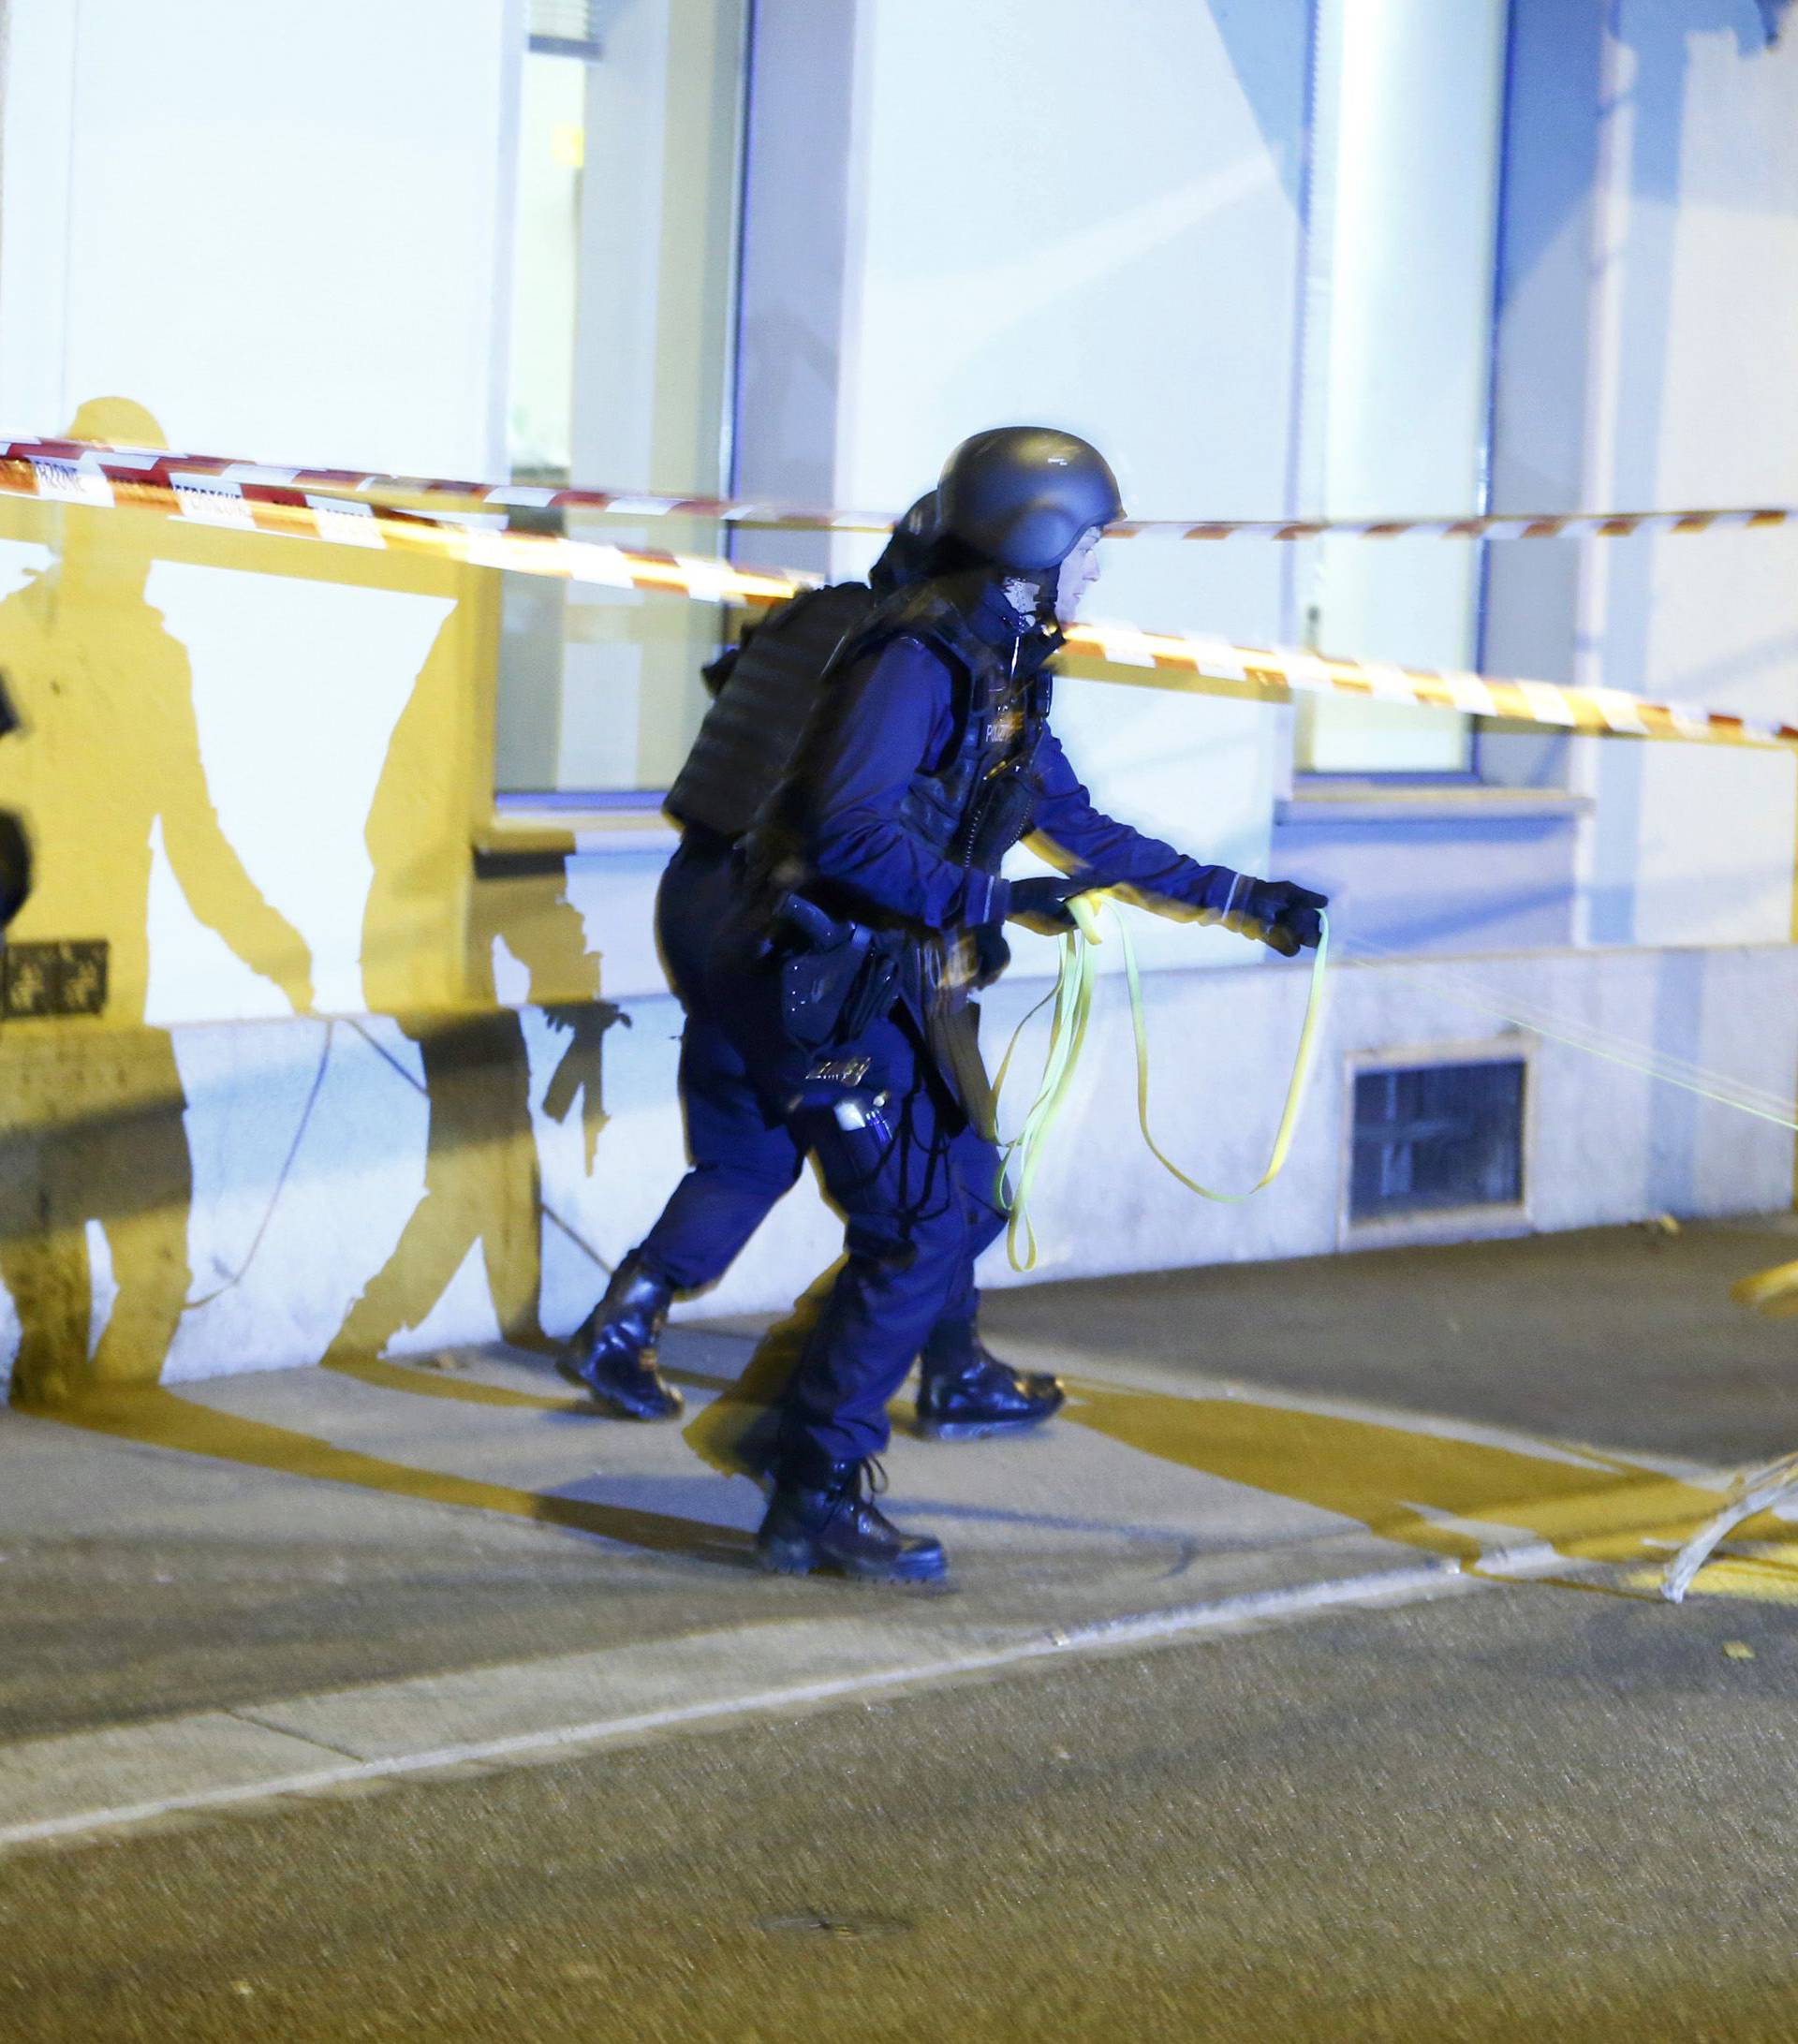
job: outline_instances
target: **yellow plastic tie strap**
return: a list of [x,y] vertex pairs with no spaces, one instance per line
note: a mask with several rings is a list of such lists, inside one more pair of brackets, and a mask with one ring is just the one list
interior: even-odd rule
[[1149,1051],[1139,970],[1127,926],[1117,918],[1130,996],[1137,1065],[1137,1096],[1140,1125],[1147,1146],[1164,1169],[1194,1193],[1216,1203],[1240,1203],[1269,1185],[1283,1169],[1294,1136],[1314,1062],[1321,1014],[1329,948],[1328,915],[1319,910],[1320,934],[1314,955],[1305,1012],[1269,1163],[1246,1192],[1228,1193],[1212,1190],[1186,1174],[1165,1154],[1156,1141],[1149,1125]]
[[[1098,907],[1107,896],[1094,890],[1068,902],[1079,930],[1063,937],[1060,969],[1042,1081],[1019,1135],[1004,1147],[997,1189],[998,1203],[1009,1210],[1008,1254],[1014,1270],[1035,1268],[1039,1249],[1029,1215],[1029,1199],[1047,1138],[1069,1094],[1089,1023],[1096,975],[1090,952],[1102,940]],[[1240,1203],[1269,1185],[1278,1176],[1290,1153],[1314,1063],[1322,1013],[1329,948],[1329,918],[1320,914],[1320,940],[1314,953],[1306,1008],[1269,1163],[1245,1192],[1216,1192],[1182,1170],[1157,1143],[1149,1119],[1150,1058],[1140,970],[1127,927],[1113,904],[1129,993],[1135,1050],[1139,1125],[1151,1154],[1178,1182],[1198,1196],[1217,1203]],[[1014,1034],[995,1081],[995,1096],[1001,1090],[1027,1015]]]
[[[1029,1200],[1045,1143],[1070,1090],[1089,1023],[1095,976],[1088,950],[1099,941],[1097,923],[1084,901],[1078,897],[1071,904],[1082,931],[1064,935],[1049,1040],[1041,1081],[1019,1135],[1003,1145],[995,1192],[998,1205],[1010,1213],[1007,1234],[1008,1255],[1013,1268],[1024,1272],[1035,1267],[1039,1249],[1029,1217]],[[1043,1004],[1039,1002],[1018,1025],[995,1080],[995,1109],[1024,1028]]]

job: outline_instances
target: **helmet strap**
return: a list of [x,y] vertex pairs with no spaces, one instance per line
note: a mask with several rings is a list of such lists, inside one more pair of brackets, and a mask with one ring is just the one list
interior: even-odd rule
[[1037,572],[1009,571],[1002,576],[1001,588],[1007,600],[1026,625],[1038,625],[1053,620],[1059,565],[1048,570]]

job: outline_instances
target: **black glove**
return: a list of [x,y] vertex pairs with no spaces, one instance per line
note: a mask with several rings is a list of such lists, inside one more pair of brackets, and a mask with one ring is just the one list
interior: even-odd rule
[[1065,933],[1078,928],[1074,919],[1066,904],[1070,898],[1092,890],[1096,883],[1089,877],[1073,877],[1063,875],[1030,876],[1011,883],[1009,917],[1031,923],[1038,928]]
[[1227,925],[1245,935],[1256,937],[1284,956],[1294,957],[1303,948],[1316,948],[1321,939],[1321,912],[1328,906],[1328,897],[1289,881],[1250,880],[1237,890],[1224,919]]
[[976,927],[971,933],[973,974],[971,983],[975,991],[984,990],[995,982],[1010,963],[1011,954],[1000,923],[989,923]]

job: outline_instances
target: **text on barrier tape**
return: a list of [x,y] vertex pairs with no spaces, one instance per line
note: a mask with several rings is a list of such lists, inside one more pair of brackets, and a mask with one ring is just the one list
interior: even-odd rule
[[[293,484],[243,481],[172,468],[158,476],[136,469],[122,478],[88,466],[0,455],[0,493],[93,507],[142,508],[193,523],[376,549],[607,587],[673,594],[694,600],[765,608],[818,584],[820,578],[788,571],[748,571],[724,560],[468,525],[391,507],[314,494]],[[1171,685],[1204,692],[1209,684],[1282,693],[1319,693],[1437,708],[1586,733],[1750,746],[1798,746],[1798,726],[1647,701],[1623,691],[1413,669],[1286,650],[1250,648],[1201,635],[1157,634],[1131,625],[1095,623],[1068,627],[1067,647],[1114,666],[1177,677]]]

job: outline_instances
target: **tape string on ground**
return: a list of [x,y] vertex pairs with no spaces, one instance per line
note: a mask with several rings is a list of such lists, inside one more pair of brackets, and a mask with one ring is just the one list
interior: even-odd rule
[[1407,956],[1361,941],[1350,941],[1343,947],[1356,962],[1375,964],[1402,978],[1422,981],[1447,1000],[1653,1080],[1798,1133],[1798,1101],[1734,1080],[1716,1070],[1632,1042],[1625,1037],[1556,1017],[1527,1003],[1509,1000],[1437,965],[1407,963]]
[[1413,955],[1389,950],[1362,940],[1349,940],[1345,947],[1358,962],[1391,967],[1414,978],[1427,969],[1430,985],[1453,1002],[1552,1037],[1576,1049],[1632,1055],[1656,1076],[1677,1077],[1727,1091],[1736,1101],[1768,1110],[1776,1119],[1798,1114],[1798,1103],[1784,1094],[1758,1086],[1623,1035],[1556,1015],[1533,1004],[1503,997],[1435,961],[1417,962]]

